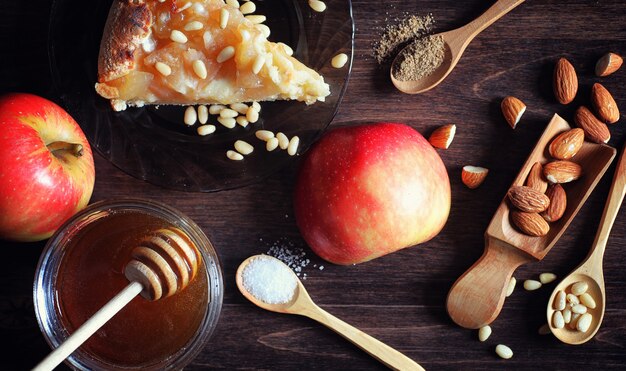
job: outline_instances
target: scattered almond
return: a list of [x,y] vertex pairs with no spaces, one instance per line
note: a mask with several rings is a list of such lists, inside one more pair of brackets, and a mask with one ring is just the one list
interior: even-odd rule
[[596,83],[592,86],[591,95],[591,102],[600,119],[605,122],[610,124],[615,123],[619,120],[620,114],[619,109],[613,97],[607,89],[603,85]]
[[511,96],[507,96],[502,100],[501,105],[501,109],[504,117],[510,126],[514,129],[521,118],[526,109],[526,105],[522,101],[515,97]]
[[607,76],[617,71],[621,66],[624,60],[617,54],[609,52],[599,59],[595,67],[595,75],[602,77]]
[[448,149],[454,138],[456,130],[456,125],[452,124],[448,124],[450,125],[445,125],[441,126],[434,131],[433,132],[428,139],[432,146],[442,149]]
[[541,212],[547,209],[550,203],[550,199],[544,194],[532,188],[525,186],[512,186],[508,193],[508,197],[514,207],[522,211],[527,212],[536,213]]
[[574,157],[581,147],[584,141],[584,131],[580,128],[575,128],[566,131],[556,136],[551,142],[549,146],[549,152],[552,157],[562,160],[566,160]]
[[510,213],[511,220],[514,225],[523,233],[527,235],[538,237],[546,235],[549,231],[550,228],[548,223],[537,213],[528,213],[516,210],[512,210]]
[[566,209],[567,201],[566,192],[560,184],[556,183],[549,186],[546,192],[546,196],[550,199],[550,204],[546,210],[540,214],[546,221],[550,222],[554,222],[559,220],[563,215]]
[[526,186],[534,189],[544,194],[547,189],[548,184],[543,177],[543,168],[540,162],[536,162],[531,168],[531,169],[526,180]]
[[481,167],[468,165],[463,167],[461,177],[463,183],[470,189],[474,189],[481,185],[485,179],[489,171],[488,169]]
[[578,81],[575,69],[569,61],[564,58],[560,58],[556,64],[553,77],[554,78],[553,85],[554,94],[558,101],[563,104],[567,104],[573,101],[576,95],[578,88]]
[[606,124],[597,119],[591,111],[586,106],[581,106],[575,111],[574,120],[577,126],[583,129],[585,133],[585,138],[590,141],[597,143],[607,143],[610,139],[611,135]]
[[551,183],[567,183],[577,179],[582,175],[582,170],[581,166],[573,162],[565,160],[558,161],[554,161],[545,165],[543,168],[544,175],[547,180]]

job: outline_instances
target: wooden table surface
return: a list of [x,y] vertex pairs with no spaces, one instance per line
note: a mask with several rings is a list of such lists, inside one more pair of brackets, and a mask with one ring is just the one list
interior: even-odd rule
[[[478,342],[476,332],[457,327],[446,314],[445,297],[453,282],[483,253],[483,234],[497,206],[550,118],[556,111],[569,121],[577,104],[558,105],[551,92],[551,75],[555,60],[565,55],[579,72],[580,88],[576,103],[587,104],[591,84],[600,80],[614,95],[619,106],[626,111],[626,67],[606,79],[593,76],[594,62],[607,50],[626,54],[626,5],[623,0],[599,1],[569,0],[527,1],[477,37],[449,78],[433,91],[415,96],[400,94],[389,82],[387,69],[378,67],[372,56],[372,47],[387,21],[406,13],[434,15],[437,31],[459,27],[484,12],[493,1],[389,0],[353,0],[356,34],[353,69],[347,92],[333,125],[386,121],[406,122],[427,136],[438,125],[455,123],[458,131],[450,149],[439,152],[449,172],[452,189],[452,210],[444,230],[432,241],[357,266],[338,266],[321,261],[307,248],[296,227],[291,199],[298,162],[254,185],[230,191],[206,194],[169,191],[130,177],[99,156],[95,157],[97,178],[92,200],[138,197],[163,201],[192,217],[211,238],[220,255],[225,281],[225,296],[220,322],[212,339],[188,369],[330,369],[355,370],[383,368],[379,363],[328,329],[305,318],[270,313],[253,306],[240,295],[233,280],[237,265],[250,255],[267,252],[272,245],[302,247],[312,262],[305,268],[307,289],[321,307],[406,354],[428,369],[624,369],[626,363],[626,210],[620,213],[613,228],[604,260],[608,309],[601,329],[592,341],[580,346],[566,346],[551,336],[539,336],[537,330],[545,321],[545,305],[554,283],[532,293],[518,287],[492,325],[493,335],[484,343]],[[44,242],[28,244],[0,242],[0,283],[0,336],[3,340],[1,369],[28,369],[50,351],[36,323],[32,302],[33,275]],[[0,92],[27,91],[50,97],[45,36],[50,0],[12,1],[0,2],[1,25]],[[594,237],[615,167],[614,163],[563,237],[542,262],[524,265],[514,273],[520,282],[550,271],[562,278],[583,259]],[[501,99],[509,94],[521,98],[529,108],[514,131],[503,120],[499,107]],[[490,168],[488,179],[479,189],[469,190],[460,182],[460,168],[469,164]],[[621,150],[626,138],[623,119],[611,128],[611,145]],[[514,358],[502,361],[493,350],[499,342],[512,347]]]

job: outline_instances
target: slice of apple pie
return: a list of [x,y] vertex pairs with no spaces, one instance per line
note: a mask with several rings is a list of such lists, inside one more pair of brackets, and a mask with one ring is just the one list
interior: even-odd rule
[[317,101],[323,101],[330,93],[328,85],[320,75],[291,56],[287,45],[267,41],[268,31],[267,26],[256,23],[261,17],[245,17],[240,9],[221,0],[114,0],[105,27],[100,47],[98,66],[98,82],[94,88],[103,97],[109,99],[115,111],[122,111],[128,106],[142,106],[146,104],[169,104],[182,105],[218,103],[227,104],[242,102],[295,99],[311,104]]

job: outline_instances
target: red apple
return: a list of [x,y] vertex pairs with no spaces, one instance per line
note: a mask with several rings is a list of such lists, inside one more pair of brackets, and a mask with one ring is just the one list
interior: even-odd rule
[[95,177],[93,157],[89,144],[80,128],[73,118],[59,106],[49,100],[30,94],[11,94],[0,97],[0,238],[18,241],[36,241],[48,238],[64,221],[87,205],[92,193]]
[[297,224],[305,240],[316,254],[330,262],[343,265],[361,263],[401,249],[427,241],[439,233],[448,218],[451,201],[449,177],[441,158],[426,139],[414,129],[406,125],[390,123],[380,123],[335,129],[329,132],[308,151],[300,168],[295,190],[294,203]]

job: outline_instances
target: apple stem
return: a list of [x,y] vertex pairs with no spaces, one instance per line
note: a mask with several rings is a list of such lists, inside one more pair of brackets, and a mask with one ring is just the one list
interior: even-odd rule
[[79,144],[63,142],[64,141],[57,141],[47,145],[48,149],[56,156],[56,152],[59,151],[69,152],[76,157],[81,157],[83,154],[83,145]]

